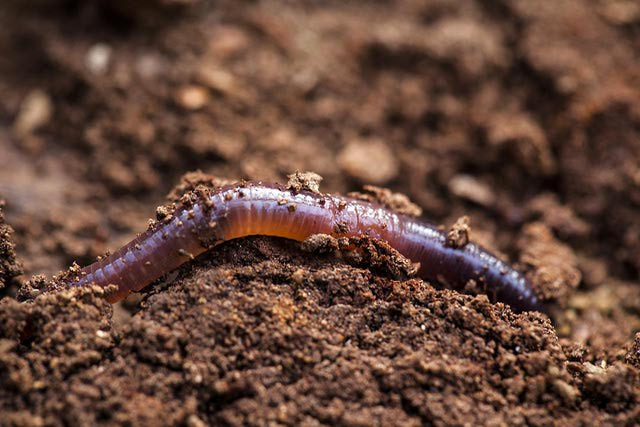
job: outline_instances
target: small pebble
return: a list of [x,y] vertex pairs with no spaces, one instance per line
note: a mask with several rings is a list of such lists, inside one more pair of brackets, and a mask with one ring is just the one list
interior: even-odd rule
[[101,75],[105,74],[109,66],[112,54],[112,49],[109,45],[102,43],[97,43],[88,50],[85,57],[85,64],[91,72],[97,75]]
[[205,106],[209,101],[209,93],[205,87],[193,85],[183,87],[178,91],[176,99],[179,105],[188,110],[198,110]]
[[17,116],[14,122],[14,130],[17,134],[22,136],[30,134],[50,121],[53,114],[53,105],[49,96],[41,90],[37,89],[32,91],[26,96],[22,102]]
[[227,26],[222,25],[214,29],[213,33],[209,42],[209,49],[212,55],[217,58],[225,58],[239,53],[249,48],[251,43],[251,42],[245,31],[241,30],[239,27]]
[[156,54],[150,53],[146,53],[137,58],[135,65],[135,70],[140,77],[147,79],[154,78],[162,74],[165,70],[166,66],[165,62],[162,57]]
[[234,76],[230,73],[221,69],[213,67],[209,65],[210,66],[202,66],[198,71],[198,76],[200,83],[201,83],[209,88],[220,92],[224,94],[229,94],[237,90],[237,85]]
[[347,145],[341,152],[338,157],[338,163],[343,170],[353,177],[367,183],[380,184],[386,183],[395,177],[399,171],[399,167],[398,162],[393,152],[386,143],[378,140],[355,140]]
[[460,174],[453,177],[449,182],[448,186],[451,193],[459,197],[473,202],[483,206],[492,206],[495,202],[495,195],[489,186],[478,180],[474,177],[469,175]]

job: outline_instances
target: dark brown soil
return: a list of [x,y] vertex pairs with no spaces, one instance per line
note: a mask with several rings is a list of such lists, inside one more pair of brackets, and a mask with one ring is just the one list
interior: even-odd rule
[[15,278],[23,273],[20,265],[16,259],[15,246],[12,241],[12,233],[13,231],[5,222],[3,209],[5,204],[4,200],[0,199],[0,291],[9,286],[13,285]]
[[[631,0],[469,1],[422,0],[341,2],[150,0],[135,2],[97,0],[9,1],[0,4],[0,198],[5,200],[0,228],[0,425],[331,424],[632,425],[640,421],[640,100],[640,6]],[[326,254],[318,247],[259,236],[226,243],[152,285],[144,294],[110,307],[99,288],[49,291],[52,275],[116,248],[144,229],[156,206],[178,197],[205,175],[184,173],[198,169],[226,181],[244,178],[283,182],[296,169],[322,175],[321,191],[353,192],[444,225],[455,245],[470,238],[514,261],[553,308],[553,320],[536,313],[517,315],[483,297],[436,290],[430,284],[393,273],[406,267],[380,243],[363,241],[369,255],[357,259]]]

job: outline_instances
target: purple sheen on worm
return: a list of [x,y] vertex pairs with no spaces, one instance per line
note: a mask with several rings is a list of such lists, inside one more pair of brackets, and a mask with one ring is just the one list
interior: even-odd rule
[[469,243],[459,248],[447,246],[446,235],[433,226],[418,219],[393,212],[377,204],[346,197],[290,190],[282,186],[251,182],[223,187],[212,191],[207,198],[187,207],[178,208],[170,220],[158,223],[112,254],[82,269],[71,284],[78,286],[94,283],[103,287],[114,284],[118,289],[106,297],[111,303],[116,302],[126,297],[130,292],[137,291],[201,253],[222,242],[237,238],[254,235],[276,236],[301,241],[315,234],[325,234],[337,237],[355,237],[364,235],[383,240],[411,261],[420,263],[418,274],[423,279],[459,290],[472,280],[484,287],[491,301],[507,303],[514,311],[545,311],[545,307],[535,294],[526,278],[506,263],[474,243]]

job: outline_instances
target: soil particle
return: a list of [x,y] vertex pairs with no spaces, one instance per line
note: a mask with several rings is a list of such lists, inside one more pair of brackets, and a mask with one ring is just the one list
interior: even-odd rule
[[186,174],[181,178],[179,184],[174,187],[169,193],[166,198],[168,201],[176,203],[183,199],[188,198],[192,195],[197,195],[206,189],[215,189],[237,182],[232,180],[218,177],[207,174],[200,171],[195,171]]
[[382,274],[395,278],[406,278],[415,276],[419,268],[418,264],[413,263],[398,252],[384,241],[377,239],[371,239],[367,237],[336,238],[332,236],[323,234],[315,234],[304,240],[301,245],[302,250],[319,254],[331,254],[342,257],[345,261],[355,266],[367,266]]
[[538,218],[548,227],[556,233],[564,237],[586,237],[591,230],[589,224],[579,217],[571,207],[561,204],[558,199],[554,194],[546,193],[533,198],[527,205],[527,209],[531,215]]
[[320,194],[319,187],[320,183],[323,179],[319,174],[312,172],[301,172],[297,171],[293,174],[287,175],[288,181],[286,187],[291,190],[298,192],[304,190],[309,191],[313,193]]
[[210,97],[206,88],[194,85],[190,85],[180,88],[176,96],[176,102],[182,107],[189,110],[197,110],[202,108],[210,101]]
[[487,126],[487,141],[497,149],[512,150],[518,162],[526,169],[547,175],[554,173],[557,167],[548,142],[543,131],[537,123],[529,116],[515,112],[510,112],[506,114],[493,116]]
[[327,253],[331,253],[339,251],[340,245],[338,239],[330,235],[324,234],[314,234],[305,239],[301,244],[301,249],[308,252]]
[[52,102],[47,94],[40,90],[34,90],[28,94],[22,102],[13,126],[13,130],[18,136],[23,137],[27,136],[39,128],[48,123],[52,116],[53,112]]
[[488,28],[470,20],[458,17],[439,20],[435,25],[430,27],[425,40],[425,50],[438,60],[447,63],[453,64],[461,74],[470,78],[482,77],[484,73],[505,66],[507,62],[507,55],[501,33],[494,29]]
[[588,350],[585,359],[594,362],[601,360],[624,360],[625,355],[633,344],[633,338],[636,331],[640,330],[640,319],[637,315],[640,305],[640,290],[635,283],[623,282],[613,282],[609,279],[589,291],[580,291],[571,296],[567,303],[567,308],[557,320],[559,335],[570,337],[573,342],[585,345]]
[[351,192],[347,194],[350,196],[362,200],[379,204],[395,212],[415,217],[419,217],[422,213],[422,209],[416,204],[411,201],[405,194],[393,192],[389,189],[370,185],[364,185],[362,191],[363,192]]
[[564,304],[569,296],[581,281],[581,274],[577,264],[577,260],[570,248],[556,239],[548,227],[541,223],[531,223],[524,228],[516,245],[521,249],[520,262],[533,269],[529,276],[536,293],[545,299],[554,300]]
[[457,196],[474,202],[480,205],[489,207],[495,204],[496,197],[492,190],[485,184],[473,177],[468,175],[461,174],[453,177],[450,181],[448,187],[452,194]]
[[[374,270],[397,279],[415,276],[420,266],[403,256],[392,247],[385,241],[376,239],[371,239],[364,237],[358,238],[349,238],[347,244],[349,249],[354,248],[345,252],[345,258],[350,262],[356,265],[368,266]],[[345,242],[340,245],[345,248]]]
[[381,141],[377,140],[370,141],[366,140],[356,139],[348,144],[340,153],[337,160],[343,171],[361,182],[367,182],[375,184],[383,184],[389,181],[395,177],[399,171],[399,167],[391,150],[388,145]]
[[451,228],[447,231],[446,240],[446,245],[453,248],[462,248],[468,244],[470,239],[469,235],[471,231],[470,219],[467,215],[462,217],[458,218]]
[[[583,389],[588,398],[592,400],[595,404],[612,413],[623,411],[631,406],[638,404],[638,398],[635,392],[640,384],[637,374],[629,367],[622,365],[617,365],[606,368],[607,369],[598,368],[590,364],[586,364],[586,373],[583,380]],[[606,396],[605,400],[602,399]]]
[[628,353],[625,358],[626,362],[640,369],[640,332],[636,333],[634,341]]

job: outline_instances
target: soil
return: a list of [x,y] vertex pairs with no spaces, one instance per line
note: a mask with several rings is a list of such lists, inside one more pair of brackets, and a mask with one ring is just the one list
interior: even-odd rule
[[[342,2],[151,0],[136,2],[93,0],[9,0],[0,5],[0,200],[0,371],[0,425],[333,424],[356,425],[574,425],[587,424],[632,425],[640,422],[640,221],[640,6],[632,0],[563,0],[555,2],[422,0]],[[405,274],[412,267],[381,242],[357,241],[367,256],[337,256],[328,241],[297,243],[275,238],[255,237],[226,242],[120,304],[108,305],[100,288],[51,289],[52,276],[115,249],[144,229],[155,208],[175,200],[196,183],[254,179],[283,182],[296,169],[322,175],[321,191],[352,193],[443,225],[455,246],[471,239],[506,257],[529,276],[537,292],[552,308],[552,318],[536,313],[515,314],[469,289],[468,295],[440,289]]]

